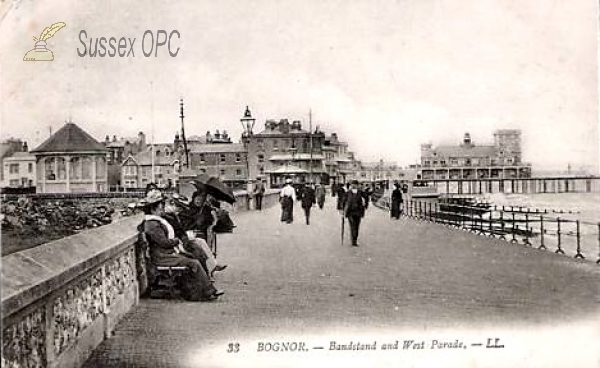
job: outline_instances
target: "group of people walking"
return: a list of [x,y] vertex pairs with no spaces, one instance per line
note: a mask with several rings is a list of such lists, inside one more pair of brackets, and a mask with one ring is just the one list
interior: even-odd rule
[[320,184],[309,183],[300,187],[296,188],[292,185],[292,179],[286,179],[286,184],[282,189],[280,193],[280,202],[282,210],[281,215],[281,222],[289,224],[293,223],[293,207],[295,202],[299,200],[305,215],[305,220],[307,225],[310,225],[310,216],[312,207],[317,204],[322,211],[325,201],[326,191],[324,187]]
[[[350,225],[351,238],[353,246],[358,246],[358,237],[361,220],[364,216],[369,204],[371,192],[370,188],[359,189],[358,181],[354,180],[345,186],[341,185],[331,189],[335,191],[337,198],[337,208],[342,214],[342,220],[347,218]],[[295,202],[299,200],[304,211],[306,224],[310,225],[310,215],[313,204],[317,204],[322,211],[324,206],[326,194],[325,186],[319,184],[315,186],[312,182],[297,189],[292,185],[292,179],[286,179],[286,184],[282,189],[280,193],[281,215],[281,221],[288,224],[293,223],[293,207]]]
[[176,194],[167,196],[155,188],[149,188],[145,198],[137,205],[146,213],[143,221],[137,228],[144,233],[149,249],[150,262],[155,266],[164,266],[169,267],[180,266],[187,267],[188,271],[179,282],[179,287],[182,295],[185,299],[195,301],[209,301],[218,299],[225,292],[215,287],[214,273],[225,269],[227,265],[219,264],[207,241],[210,241],[211,232],[217,221],[215,208],[210,204],[207,192],[202,187],[197,187],[190,202],[186,197]]

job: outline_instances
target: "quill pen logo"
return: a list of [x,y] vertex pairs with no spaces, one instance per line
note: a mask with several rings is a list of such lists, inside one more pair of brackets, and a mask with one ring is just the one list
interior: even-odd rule
[[35,48],[26,53],[22,61],[53,61],[54,59],[52,51],[46,48],[46,40],[54,36],[54,34],[67,25],[62,22],[57,22],[50,26],[45,28],[38,39],[35,37],[32,38],[36,41]]

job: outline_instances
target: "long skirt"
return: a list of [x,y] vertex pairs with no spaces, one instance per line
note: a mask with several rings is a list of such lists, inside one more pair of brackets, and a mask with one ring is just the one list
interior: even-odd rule
[[402,202],[397,200],[392,200],[391,207],[391,217],[394,218],[399,219],[401,212],[400,207]]
[[281,216],[281,221],[289,223],[293,222],[293,200],[292,198],[288,196],[284,196],[281,200],[281,207],[282,211]]
[[194,238],[196,239],[191,239],[187,242],[183,244],[186,251],[190,252],[193,256],[206,266],[205,269],[206,273],[209,275],[214,271],[217,265],[217,261],[205,240],[201,238]]

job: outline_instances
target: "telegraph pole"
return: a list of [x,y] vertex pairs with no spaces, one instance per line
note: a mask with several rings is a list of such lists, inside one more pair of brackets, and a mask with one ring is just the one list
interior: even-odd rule
[[309,171],[309,179],[312,183],[313,177],[312,171],[313,167],[313,150],[312,129],[312,112],[313,111],[309,110],[309,144],[310,150]]
[[186,163],[186,168],[190,169],[189,168],[189,156],[188,152],[186,136],[185,137],[184,120],[184,107],[183,100],[181,97],[180,102],[180,114],[182,130],[182,139],[184,144],[184,148]]

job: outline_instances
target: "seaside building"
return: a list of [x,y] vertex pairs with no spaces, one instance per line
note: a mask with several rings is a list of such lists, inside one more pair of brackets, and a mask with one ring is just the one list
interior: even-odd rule
[[147,149],[146,138],[145,134],[143,132],[139,132],[137,137],[123,138],[119,138],[115,135],[111,140],[107,134],[104,144],[108,151],[107,157],[108,173],[108,183],[110,190],[117,190],[123,186],[122,175],[123,161],[131,155],[134,155]]
[[68,122],[60,129],[38,147],[30,152],[35,156],[36,170],[36,192],[42,193],[107,192],[107,164],[106,157],[108,150],[100,143],[74,123]]
[[35,156],[26,151],[24,152],[14,152],[11,156],[3,158],[3,163],[4,179],[2,183],[2,187],[21,188],[31,188],[36,186],[36,161]]
[[[20,139],[10,138],[0,143],[0,160],[4,161],[4,158],[12,156],[14,152],[20,152],[27,151],[27,143]],[[3,187],[6,183],[4,177],[5,170],[0,170],[0,181]]]
[[192,136],[187,141],[189,168],[185,164],[185,156],[183,140],[177,132],[175,136],[173,143],[159,143],[147,145],[146,149],[135,154],[131,154],[122,162],[121,181],[126,189],[143,188],[149,183],[154,182],[160,187],[168,188],[177,186],[185,168],[185,176],[192,176],[201,173],[217,177],[226,183],[234,187],[242,186],[247,177],[247,157],[243,144],[232,143],[231,139],[225,130],[220,134],[218,130],[213,134],[207,132],[205,136]]
[[438,146],[434,148],[431,144],[421,144],[421,175],[423,180],[466,179],[500,179],[527,178],[531,177],[531,164],[522,162],[521,136],[520,130],[514,129],[502,129],[494,132],[494,145],[477,145],[473,142],[469,133],[465,133],[462,144],[454,146]]
[[323,149],[325,134],[317,130],[310,132],[302,128],[302,123],[297,120],[290,123],[288,119],[272,120],[267,120],[262,131],[258,133],[252,132],[255,120],[252,116],[250,111],[247,107],[244,115],[240,120],[244,129],[242,136],[242,143],[247,152],[249,178],[267,180],[270,186],[278,187],[283,185],[286,177],[291,177],[295,183],[303,183],[311,180],[317,182],[326,183],[330,180],[324,164],[325,158]]

